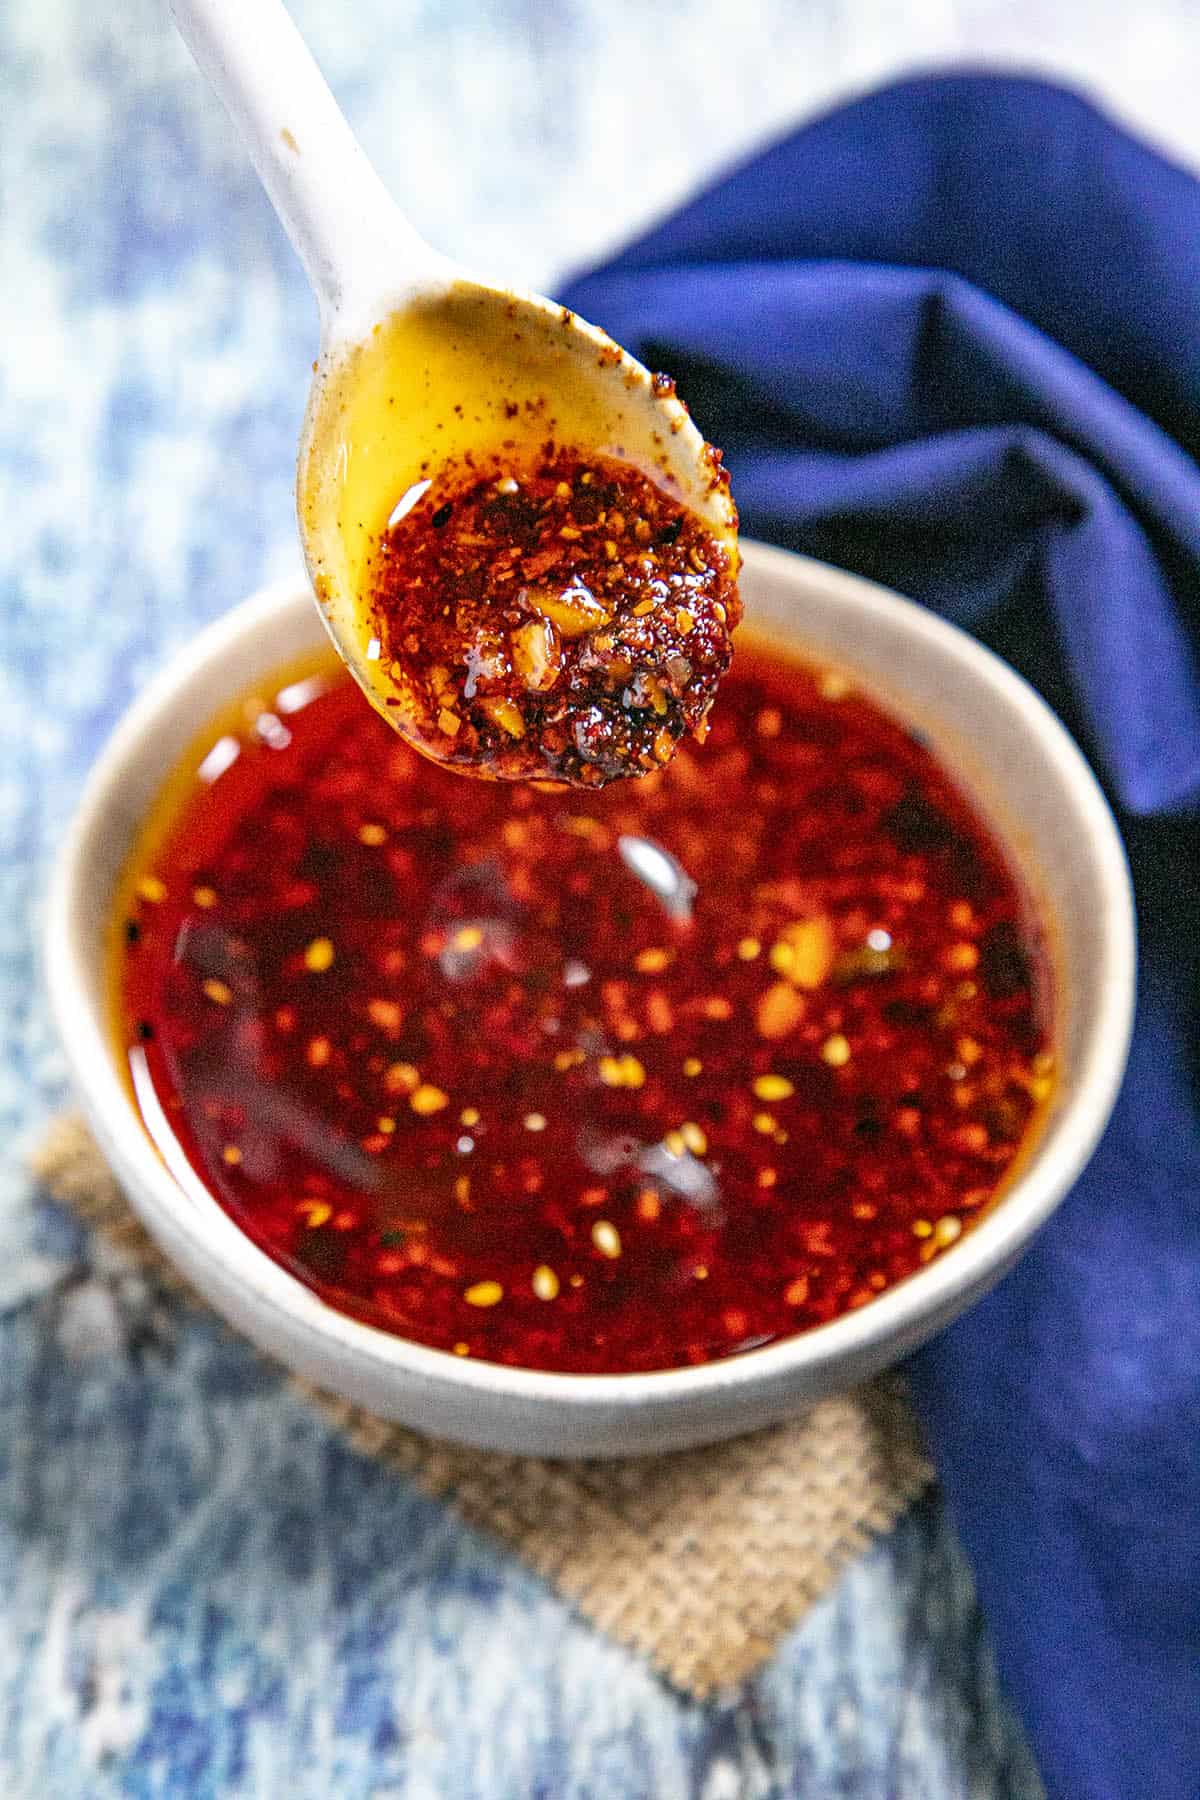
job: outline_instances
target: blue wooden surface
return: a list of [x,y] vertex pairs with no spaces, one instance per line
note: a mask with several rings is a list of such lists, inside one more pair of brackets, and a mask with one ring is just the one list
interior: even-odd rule
[[[202,89],[156,0],[90,7],[81,0],[12,0],[0,18],[0,1031],[0,1792],[11,1800],[103,1800],[107,1795],[650,1800],[847,1796],[860,1800],[1029,1800],[1040,1791],[1020,1736],[1000,1701],[968,1574],[937,1500],[928,1501],[854,1568],[747,1688],[704,1707],[684,1702],[587,1628],[509,1557],[433,1503],[349,1452],[245,1349],[90,1256],[77,1231],[37,1199],[22,1171],[22,1150],[66,1091],[36,972],[36,939],[48,863],[85,771],[122,707],[194,628],[296,561],[290,478],[316,324],[301,277],[219,109]],[[500,275],[547,286],[812,103],[916,61],[1005,49],[1095,78],[1123,108],[1193,152],[1200,144],[1183,73],[1200,47],[1200,26],[1166,0],[1138,12],[1069,0],[1049,23],[969,1],[824,0],[822,5],[665,0],[651,11],[636,0],[361,0],[354,8],[307,0],[296,13],[383,173],[435,243]]]

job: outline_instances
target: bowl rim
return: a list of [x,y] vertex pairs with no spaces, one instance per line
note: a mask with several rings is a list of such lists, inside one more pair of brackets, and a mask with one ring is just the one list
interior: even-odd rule
[[1097,1007],[1072,1094],[1052,1122],[1053,1154],[1020,1171],[1004,1199],[943,1258],[938,1258],[853,1312],[787,1338],[700,1365],[638,1373],[582,1374],[537,1370],[463,1357],[400,1337],[337,1311],[256,1246],[209,1194],[202,1209],[163,1163],[120,1077],[102,1011],[88,996],[89,957],[75,922],[90,880],[89,846],[118,801],[124,777],[142,761],[146,739],[169,712],[178,690],[207,668],[218,670],[236,648],[313,599],[302,575],[284,577],[258,590],[190,638],[124,713],[90,772],[55,861],[43,937],[44,974],[52,1013],[84,1111],[135,1193],[130,1198],[150,1228],[185,1247],[197,1265],[215,1265],[251,1313],[273,1315],[290,1336],[302,1327],[324,1360],[408,1380],[432,1390],[447,1384],[477,1400],[603,1410],[690,1402],[780,1383],[868,1354],[880,1344],[919,1340],[924,1322],[998,1279],[1082,1172],[1106,1124],[1124,1073],[1135,1003],[1136,933],[1130,870],[1113,815],[1092,771],[1063,725],[1022,677],[974,639],[920,605],[874,583],[787,550],[742,540],[746,571],[821,587],[864,619],[900,619],[913,639],[957,660],[1021,721],[1062,776],[1092,845],[1101,893]]

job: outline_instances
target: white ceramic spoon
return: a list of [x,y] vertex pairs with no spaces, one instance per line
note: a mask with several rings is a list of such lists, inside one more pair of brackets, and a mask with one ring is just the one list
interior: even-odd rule
[[280,0],[169,0],[178,29],[233,119],[310,279],[319,307],[321,340],[299,452],[296,498],[305,560],[325,622],[343,658],[381,712],[376,645],[358,600],[372,550],[399,499],[431,468],[469,450],[487,454],[521,436],[619,457],[635,465],[702,519],[716,539],[735,550],[736,516],[727,488],[672,385],[658,380],[600,331],[543,297],[492,286],[467,273],[425,244],[396,207],[357,142]]

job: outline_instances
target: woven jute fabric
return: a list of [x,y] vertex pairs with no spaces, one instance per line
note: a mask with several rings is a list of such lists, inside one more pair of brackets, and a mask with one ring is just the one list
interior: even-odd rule
[[[888,1377],[818,1405],[793,1422],[723,1444],[686,1452],[609,1461],[554,1461],[477,1451],[426,1438],[290,1376],[291,1386],[319,1410],[355,1449],[392,1467],[512,1548],[593,1624],[642,1655],[672,1684],[697,1698],[744,1678],[760,1664],[873,1535],[886,1531],[933,1476],[900,1384]],[[48,1192],[162,1290],[203,1305],[140,1225],[81,1119],[69,1115],[55,1122],[32,1160]]]

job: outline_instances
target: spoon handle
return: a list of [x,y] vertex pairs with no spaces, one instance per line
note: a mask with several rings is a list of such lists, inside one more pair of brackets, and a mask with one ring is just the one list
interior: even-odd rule
[[360,146],[281,0],[169,0],[170,10],[181,35],[238,129],[269,197],[302,262],[318,302],[324,334],[339,319],[378,298],[417,285],[447,266],[403,218]]

